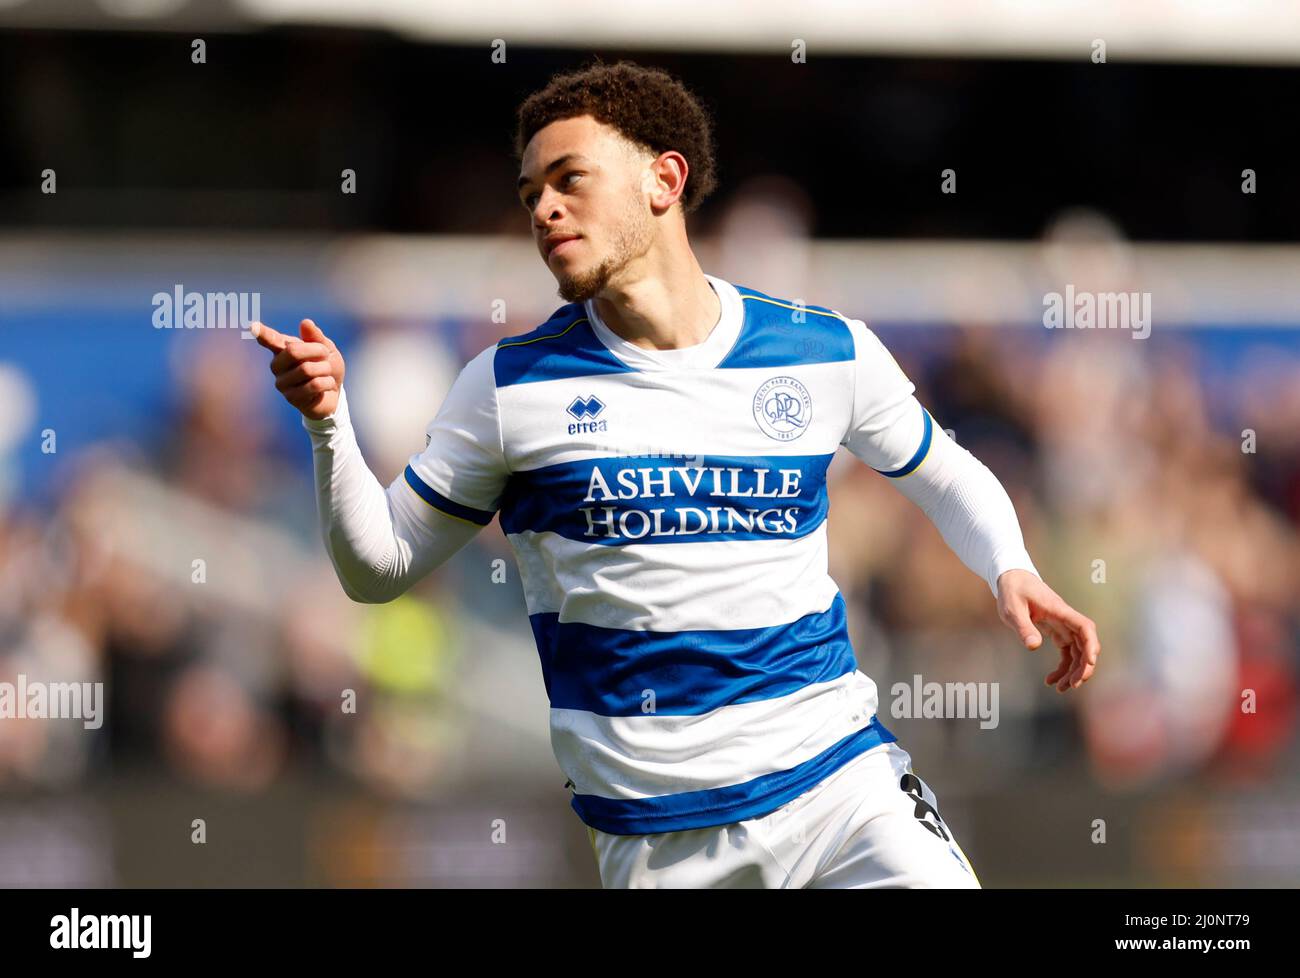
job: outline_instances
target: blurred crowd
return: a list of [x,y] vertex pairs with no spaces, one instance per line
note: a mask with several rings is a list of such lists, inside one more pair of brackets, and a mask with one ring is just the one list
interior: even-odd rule
[[[1212,361],[1193,335],[1159,329],[1140,342],[1123,330],[1047,331],[1032,323],[894,328],[854,309],[881,333],[936,420],[996,473],[1011,494],[1039,571],[1063,597],[1097,622],[1104,650],[1094,681],[1063,697],[1042,684],[1056,653],[1026,653],[997,619],[988,587],[960,564],[926,520],[891,484],[843,453],[832,468],[831,571],[848,600],[860,666],[877,681],[887,727],[894,681],[999,681],[1003,722],[995,748],[962,725],[932,725],[931,766],[992,783],[1060,763],[1085,765],[1099,782],[1117,792],[1188,777],[1243,784],[1292,777],[1300,635],[1300,352],[1277,345],[1244,352],[1230,369]],[[233,792],[260,791],[289,770],[354,780],[380,793],[422,798],[463,773],[476,728],[522,712],[538,757],[547,754],[543,693],[512,555],[497,523],[405,597],[385,606],[354,605],[341,594],[317,533],[307,434],[267,423],[273,412],[291,410],[276,397],[259,348],[218,336],[173,361],[169,419],[148,435],[60,458],[59,494],[37,505],[15,488],[0,511],[0,678],[105,682],[106,722],[98,733],[71,722],[0,721],[0,791],[65,788],[133,768],[163,769],[196,783]],[[484,322],[363,322],[347,348],[349,398],[369,465],[384,485],[400,473],[461,363],[514,328]],[[801,294],[808,211],[795,188],[769,179],[743,190],[700,248],[705,270],[772,294]],[[1103,221],[1075,216],[1054,224],[1042,245],[1044,281],[1062,281],[1061,262],[1078,288],[1141,288],[1119,238]],[[484,655],[483,628],[510,647],[511,680],[493,688],[491,710],[467,690],[466,671]]]

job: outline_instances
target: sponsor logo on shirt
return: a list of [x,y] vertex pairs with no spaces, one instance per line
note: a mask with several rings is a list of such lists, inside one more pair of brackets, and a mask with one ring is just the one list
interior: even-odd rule
[[[784,537],[798,532],[805,489],[800,485],[804,474],[799,468],[733,467],[629,466],[610,473],[593,466],[584,502],[604,505],[578,507],[587,520],[584,536],[629,539],[745,532]],[[647,501],[661,499],[671,504],[662,508],[650,505]],[[772,506],[745,505],[754,500],[771,500]]]

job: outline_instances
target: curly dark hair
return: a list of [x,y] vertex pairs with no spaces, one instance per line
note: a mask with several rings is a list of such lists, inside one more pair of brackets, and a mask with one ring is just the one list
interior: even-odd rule
[[529,96],[518,108],[515,142],[515,157],[521,160],[527,144],[540,129],[558,120],[587,115],[618,130],[622,135],[657,155],[670,149],[682,153],[690,170],[680,201],[685,213],[693,212],[717,186],[711,118],[701,102],[680,82],[661,69],[645,67],[628,60],[609,65],[597,61],[585,67],[553,76],[545,87]]

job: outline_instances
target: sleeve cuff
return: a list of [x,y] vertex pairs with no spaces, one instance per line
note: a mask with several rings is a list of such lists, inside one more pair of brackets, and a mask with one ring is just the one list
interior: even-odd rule
[[338,403],[334,412],[326,418],[320,419],[309,419],[305,415],[301,416],[303,427],[310,432],[325,434],[340,430],[348,426],[350,422],[345,388],[341,388]]
[[1026,549],[1021,548],[1017,550],[1001,552],[994,557],[988,581],[991,590],[996,598],[998,591],[997,581],[1005,572],[1015,569],[1020,569],[1028,571],[1041,579],[1041,576],[1032,562]]

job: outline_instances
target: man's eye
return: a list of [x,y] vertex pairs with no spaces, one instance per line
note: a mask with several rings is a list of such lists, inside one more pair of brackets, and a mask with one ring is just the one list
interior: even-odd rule
[[[522,203],[530,210],[534,208],[539,195],[535,193],[527,196]],[[561,179],[561,183],[565,184],[572,178],[581,178],[582,172],[573,171],[565,174]]]

